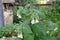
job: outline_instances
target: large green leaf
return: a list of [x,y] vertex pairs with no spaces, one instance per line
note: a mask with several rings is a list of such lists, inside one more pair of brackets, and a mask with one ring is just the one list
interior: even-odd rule
[[46,34],[46,29],[42,24],[38,23],[33,25],[32,24],[31,28],[34,34],[37,36],[42,37],[40,36],[45,36]]
[[[34,40],[34,36],[31,30],[29,25],[28,25],[30,22],[30,20],[27,20],[25,21],[18,26],[17,25],[17,30],[23,31],[22,32],[24,38],[22,39],[27,40]],[[28,37],[28,38],[27,39],[27,37]]]
[[24,40],[34,40],[34,36],[29,26],[28,25],[24,25],[23,28],[23,32]]
[[47,23],[48,27],[49,30],[53,30],[58,27],[57,24],[54,23],[50,21]]
[[57,38],[55,37],[44,36],[43,35],[42,40],[57,40]]
[[43,19],[47,18],[46,17],[44,13],[38,10],[34,9],[35,12],[39,14],[39,16]]
[[32,34],[24,34],[24,40],[34,40],[34,35]]

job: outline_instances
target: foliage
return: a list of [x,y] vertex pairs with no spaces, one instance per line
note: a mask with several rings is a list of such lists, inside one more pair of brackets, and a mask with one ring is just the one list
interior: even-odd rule
[[40,10],[44,13],[45,13],[46,17],[46,20],[50,20],[55,23],[59,25],[60,27],[59,23],[60,23],[59,19],[60,21],[60,10],[59,12],[60,8],[60,1],[58,0],[57,0],[53,7],[47,7],[49,6],[45,7],[45,6],[43,7],[39,7]]
[[[19,25],[12,25],[12,26],[7,26],[0,29],[0,37],[6,36],[9,32],[12,32],[13,33],[13,32],[16,32],[20,34],[22,33],[23,34],[23,37],[24,37],[23,40],[30,40],[31,39],[31,40],[39,40],[41,39],[43,40],[45,39],[48,40],[48,38],[45,38],[45,37],[49,37],[50,38],[50,37],[54,37],[52,39],[54,38],[55,39],[55,37],[53,33],[55,33],[55,31],[54,30],[56,27],[55,27],[55,24],[51,22],[48,22],[47,20],[45,25],[45,21],[44,22],[41,21],[42,23],[34,23],[34,24],[31,24],[31,22],[32,20],[39,20],[39,18],[41,18],[45,20],[45,14],[40,12],[42,12],[36,9],[28,9],[26,7],[19,7],[19,9],[17,11],[18,14],[21,15],[22,18],[19,18],[23,20]],[[49,31],[49,33],[46,32]],[[11,40],[14,40],[11,38]],[[50,27],[52,27],[50,28]],[[43,29],[45,29],[43,30]],[[27,37],[29,37],[27,38]],[[42,15],[42,16],[41,16]],[[43,24],[44,24],[44,25]],[[49,29],[50,29],[50,30]],[[52,31],[51,31],[52,30]],[[51,31],[51,32],[50,32]],[[53,36],[52,36],[53,35]]]
[[22,4],[34,3],[35,3],[36,0],[15,0],[17,3]]
[[[22,34],[23,35],[23,40],[59,40],[60,39],[59,35],[60,31],[58,25],[51,21],[50,21],[51,19],[49,19],[47,20],[47,16],[46,16],[47,14],[44,14],[44,12],[42,12],[41,10],[34,8],[34,6],[31,7],[30,5],[30,8],[28,8],[26,5],[25,7],[22,7],[21,6],[16,10],[16,12],[18,15],[17,15],[19,17],[19,24],[15,24],[16,25],[8,26],[8,27],[7,26],[6,27],[1,28],[0,32],[2,33],[0,34],[1,36],[0,37],[2,37],[5,36],[8,32],[12,32],[13,34],[15,31],[17,34]],[[8,38],[8,40],[19,40],[19,39],[15,39],[15,38]],[[50,14],[48,14],[48,16],[50,15],[51,16]],[[6,33],[6,34],[3,33]],[[2,31],[4,31],[2,32]],[[45,13],[46,13],[46,12]],[[49,13],[49,12],[48,12]],[[49,18],[49,17],[48,17]],[[4,35],[3,35],[4,34]]]
[[[12,37],[14,32],[16,32],[17,34],[22,34],[23,35],[23,40],[59,40],[60,39],[59,36],[58,36],[59,34],[58,33],[59,33],[60,30],[58,29],[59,28],[57,24],[53,23],[52,21],[50,21],[50,19],[49,20],[46,20],[46,15],[44,14],[44,12],[42,12],[41,10],[34,8],[34,6],[31,7],[30,5],[30,8],[27,7],[27,5],[25,7],[22,7],[21,6],[16,10],[16,13],[17,13],[17,17],[19,17],[19,24],[14,24],[14,25],[12,25],[9,27],[9,26],[8,27],[7,26],[6,27],[1,28],[0,32],[2,33],[0,34],[1,36],[0,37],[2,37],[8,34],[8,32],[12,32]],[[19,39],[10,38],[10,39],[8,38],[9,40],[11,39],[11,40],[19,40]],[[4,33],[6,33],[5,35]],[[4,30],[4,31],[3,30]],[[3,31],[3,32],[2,32]],[[4,34],[4,35],[3,34]],[[58,35],[57,34],[58,34]]]
[[18,17],[16,11],[17,13],[18,7],[14,7],[13,10],[13,23],[19,23],[20,19]]
[[11,37],[13,38],[9,37],[11,38],[7,38],[7,40],[22,40],[19,38],[15,38]]
[[[13,25],[8,25],[4,27],[1,27],[0,30],[0,38],[4,36],[7,37],[11,37],[16,31],[15,30],[16,26],[15,28],[16,25],[11,24]],[[7,34],[10,32],[12,34]]]
[[[57,35],[59,31],[58,32],[58,28],[57,24],[56,24],[49,20],[46,20],[46,15],[39,10],[34,8],[29,8],[29,9],[26,7],[19,7],[19,9],[17,11],[18,15],[20,15],[22,17],[19,19],[23,20],[20,24],[20,25],[24,39],[23,37],[23,40],[31,40],[29,39],[34,40],[58,40],[59,39]],[[34,21],[35,23],[32,24],[31,22],[33,19]],[[35,22],[37,19],[38,21],[39,22]],[[19,28],[19,27],[18,26],[18,28]],[[44,30],[43,31],[43,29],[44,29]],[[27,37],[28,37],[28,38],[27,39]]]
[[0,38],[4,36],[8,36],[6,35],[10,32],[14,33],[15,27],[14,29],[13,25],[8,25],[5,27],[0,28]]

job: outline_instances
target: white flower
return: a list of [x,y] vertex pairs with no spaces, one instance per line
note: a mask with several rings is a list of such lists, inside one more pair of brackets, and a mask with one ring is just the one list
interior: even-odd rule
[[31,24],[39,23],[40,22],[36,19],[35,21],[34,18],[31,22]]
[[35,23],[39,23],[40,22],[36,19]]
[[57,27],[53,30],[56,31],[58,28]]
[[22,18],[21,15],[17,14],[18,17],[21,18]]
[[3,36],[3,38],[7,38],[5,37]]
[[49,33],[49,31],[46,32]]
[[20,14],[18,17],[21,18]]
[[33,24],[35,24],[35,20],[34,19],[30,22]]
[[6,37],[4,37],[0,39],[1,40],[6,40]]
[[23,35],[22,34],[18,34],[19,39],[20,38],[23,38]]

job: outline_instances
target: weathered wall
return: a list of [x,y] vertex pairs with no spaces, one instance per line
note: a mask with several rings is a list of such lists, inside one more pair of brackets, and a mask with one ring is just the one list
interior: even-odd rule
[[4,5],[3,6],[3,10],[4,18],[4,22],[5,26],[7,24],[13,24],[13,15],[12,6],[10,6],[9,7],[9,3],[13,3],[16,1],[14,0],[2,0],[3,3],[8,3],[8,4]]
[[7,11],[3,11],[4,15],[4,21],[5,25],[8,24],[13,24],[13,11],[11,10],[5,10]]

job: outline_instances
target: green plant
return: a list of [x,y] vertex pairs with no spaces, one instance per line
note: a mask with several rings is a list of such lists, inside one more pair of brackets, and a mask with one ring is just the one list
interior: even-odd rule
[[20,38],[16,38],[11,37],[9,38],[5,39],[7,40],[22,40]]
[[[57,36],[58,31],[59,33],[58,28],[57,24],[56,24],[49,20],[46,20],[46,15],[39,10],[32,8],[29,9],[25,7],[20,8],[17,12],[22,18],[20,18],[24,21],[23,22],[22,21],[20,25],[24,39],[23,37],[23,40],[31,40],[29,39],[34,40],[58,40],[59,38]],[[30,22],[33,21],[33,23]],[[36,21],[37,19],[37,23]],[[27,37],[28,37],[28,38],[27,39]]]
[[[59,32],[60,31],[58,25],[54,23],[51,21],[49,20],[51,19],[47,20],[46,19],[46,15],[39,10],[34,8],[34,6],[31,7],[31,5],[29,9],[25,6],[26,7],[19,7],[18,11],[17,9],[17,14],[19,15],[17,15],[21,20],[20,19],[19,24],[16,24],[9,27],[10,26],[1,28],[1,31],[2,31],[3,28],[4,32],[7,31],[9,31],[5,33],[11,32],[14,33],[16,32],[18,34],[22,34],[23,36],[23,38],[21,39],[26,40],[59,40],[60,38],[60,37],[57,36],[57,35]],[[18,40],[20,39],[11,38],[9,39],[7,40]],[[3,32],[1,32],[1,33],[2,33]]]
[[60,1],[58,0],[57,0],[53,7],[49,7],[43,6],[38,8],[44,13],[45,13],[46,17],[46,20],[50,20],[55,23],[59,25],[60,21],[59,23],[60,17],[59,19],[60,15],[60,10],[59,12],[60,8]]
[[8,25],[4,27],[0,28],[0,38],[4,36],[7,37],[11,37],[12,35],[15,31],[15,25],[11,24],[13,25]]
[[36,0],[15,0],[17,3],[22,4],[34,3],[35,3]]

